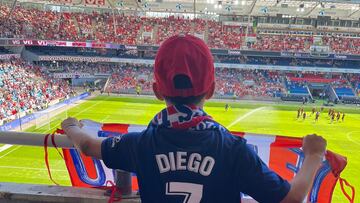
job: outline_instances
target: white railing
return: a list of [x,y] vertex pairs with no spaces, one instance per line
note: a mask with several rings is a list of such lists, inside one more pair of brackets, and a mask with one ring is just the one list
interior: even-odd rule
[[[44,146],[44,142],[46,134],[32,133],[19,132],[7,131],[0,132],[0,143],[6,144],[19,145],[40,146]],[[54,137],[57,147],[62,148],[73,148],[73,145],[66,135],[56,135]],[[53,147],[51,140],[52,139],[47,139],[47,143],[49,147]]]

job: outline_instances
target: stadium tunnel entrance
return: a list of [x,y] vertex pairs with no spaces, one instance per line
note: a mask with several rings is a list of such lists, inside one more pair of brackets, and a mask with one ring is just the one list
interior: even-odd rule
[[327,97],[326,92],[327,86],[329,85],[322,83],[312,83],[308,85],[310,92],[314,99],[325,99]]

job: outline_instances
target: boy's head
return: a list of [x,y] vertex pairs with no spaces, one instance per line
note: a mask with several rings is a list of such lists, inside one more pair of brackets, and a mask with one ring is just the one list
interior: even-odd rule
[[160,47],[156,56],[154,70],[155,82],[153,85],[154,92],[158,99],[163,100],[165,99],[167,103],[176,104],[201,104],[204,100],[212,97],[215,87],[215,76],[213,60],[211,53],[204,41],[196,37],[189,35],[176,35],[164,41]]

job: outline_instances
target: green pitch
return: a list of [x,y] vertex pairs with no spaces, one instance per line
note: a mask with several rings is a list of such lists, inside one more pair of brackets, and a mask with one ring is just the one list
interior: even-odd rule
[[[256,133],[297,136],[301,136],[312,133],[316,133],[324,136],[328,142],[328,149],[348,157],[348,164],[341,176],[346,179],[358,189],[360,189],[360,160],[359,156],[360,150],[360,111],[359,107],[351,106],[335,106],[336,111],[346,112],[345,121],[331,123],[327,115],[327,109],[325,108],[318,122],[314,122],[314,116],[308,117],[305,121],[296,119],[296,111],[300,104],[269,103],[253,102],[238,102],[234,103],[230,102],[230,109],[226,112],[224,108],[224,102],[218,102],[212,101],[207,103],[205,110],[216,120],[231,130]],[[112,122],[147,125],[154,115],[164,107],[164,104],[151,98],[129,97],[116,97],[98,96],[79,105],[67,111],[67,115],[81,119],[91,119],[100,122]],[[6,145],[0,145],[0,182],[7,182],[52,184],[48,177],[44,162],[44,150],[40,147],[12,146]],[[59,156],[54,149],[50,149],[50,163],[54,179],[59,183],[63,185],[70,185],[69,179],[64,162]],[[341,192],[339,186],[337,186],[334,195],[333,203],[347,202]],[[65,113],[52,119],[50,126],[53,131],[59,124]],[[49,125],[41,129],[32,128],[27,130],[42,133],[49,132]],[[314,106],[319,108],[319,104],[305,106],[306,112],[310,112],[310,109]]]

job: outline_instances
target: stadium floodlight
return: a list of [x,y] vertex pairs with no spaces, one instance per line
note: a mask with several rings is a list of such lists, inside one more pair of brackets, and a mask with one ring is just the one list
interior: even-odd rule
[[241,0],[241,5],[245,5],[246,3],[247,2],[243,0],[242,2]]
[[234,4],[237,5],[238,5],[239,1],[238,3],[238,0],[234,1]]

